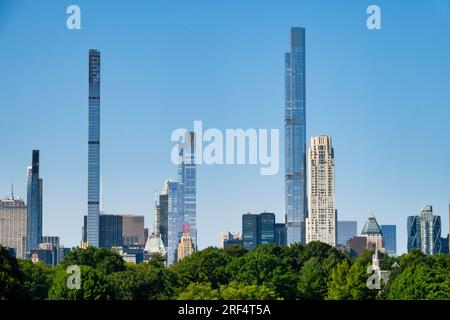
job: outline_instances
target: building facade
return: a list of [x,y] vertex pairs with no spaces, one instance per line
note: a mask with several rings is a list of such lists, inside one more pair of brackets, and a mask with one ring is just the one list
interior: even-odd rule
[[[98,247],[106,248],[119,247],[123,245],[123,216],[119,215],[99,214],[99,243]],[[83,240],[85,244],[87,241],[87,228],[88,216],[84,215]]]
[[99,221],[100,209],[99,205],[100,199],[100,52],[96,50],[89,50],[89,110],[88,115],[89,119],[88,124],[88,201],[87,205],[88,209],[87,222],[87,243],[92,246],[98,247],[100,245],[99,238]]
[[259,240],[258,244],[264,244],[275,243],[275,214],[273,213],[264,212],[259,215]]
[[220,244],[220,248],[226,249],[229,246],[235,244],[241,244],[242,246],[242,236],[240,232],[233,232],[235,233],[227,232],[222,232],[221,235]]
[[183,199],[183,224],[189,225],[190,235],[195,249],[197,246],[197,236],[196,213],[196,174],[195,151],[195,136],[194,132],[188,132],[185,136],[184,141],[179,143],[179,154],[181,162],[178,168],[178,180],[182,189]]
[[394,257],[397,253],[397,248],[396,241],[397,243],[396,233],[396,225],[380,225],[381,228],[383,236],[383,247],[385,248],[385,252],[389,255]]
[[307,216],[306,161],[306,102],[305,63],[305,28],[292,28],[290,31],[290,51],[285,54],[285,204],[287,235],[287,244],[298,243],[306,244],[306,233],[305,220]]
[[259,215],[247,213],[242,216],[242,234],[243,246],[248,250],[253,250],[258,246],[260,237],[260,232]]
[[43,182],[39,175],[39,169],[40,165],[39,156],[39,150],[32,150],[32,166],[28,168],[27,198],[27,255],[33,250],[38,249],[38,245],[42,240],[42,227],[43,205]]
[[278,245],[285,245],[287,244],[286,233],[286,224],[284,223],[276,223],[275,226],[275,243]]
[[25,259],[26,257],[26,248],[27,226],[27,207],[22,199],[15,199],[12,195],[12,199],[0,200],[0,245],[10,248],[14,248],[16,258]]
[[337,245],[340,246],[345,246],[349,240],[356,236],[357,234],[357,221],[338,221],[337,224]]
[[183,215],[183,190],[178,182],[174,182],[169,180],[166,184],[167,185],[168,203],[168,223],[167,244],[165,244],[167,247],[167,264],[171,265],[176,262],[176,258],[178,247],[179,240],[182,234],[184,218]]
[[[187,231],[185,232],[184,231],[180,239],[177,250],[177,261],[179,261],[191,255],[195,250],[194,246],[193,241],[189,232]],[[187,230],[189,229],[190,228],[186,225]]]
[[423,205],[418,216],[410,216],[407,218],[408,246],[408,254],[412,251],[413,248],[417,248],[425,254],[430,255],[441,253],[442,249],[441,226],[441,221],[440,216],[433,215],[433,208],[429,205]]
[[144,217],[143,215],[139,215],[124,214],[122,217],[122,227],[123,246],[137,246],[135,245],[144,246],[145,244]]
[[382,231],[374,215],[371,213],[369,216],[367,221],[364,226],[362,230],[361,236],[365,237],[367,240],[367,249],[369,250],[376,249],[381,252],[385,252],[385,250],[383,246],[383,236]]
[[335,172],[334,151],[331,137],[327,136],[311,137],[311,144],[309,150],[309,158],[308,208],[308,216],[306,219],[306,242],[319,241],[326,243],[332,246],[336,246],[336,225],[335,190]]
[[161,195],[159,195],[158,203],[156,207],[156,226],[158,233],[160,236],[165,246],[167,246],[168,240],[168,201],[167,186],[166,188],[167,183],[168,182],[166,182]]

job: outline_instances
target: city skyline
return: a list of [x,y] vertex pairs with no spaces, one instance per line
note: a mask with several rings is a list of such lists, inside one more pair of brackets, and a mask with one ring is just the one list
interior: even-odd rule
[[[167,178],[175,176],[169,159],[170,131],[179,126],[184,127],[203,114],[208,121],[218,127],[282,127],[281,110],[283,102],[282,55],[286,47],[287,31],[291,25],[302,25],[307,29],[308,91],[308,135],[325,133],[332,136],[339,160],[336,166],[336,206],[343,219],[364,222],[368,212],[373,210],[380,224],[396,224],[398,228],[399,254],[406,251],[406,217],[415,214],[421,204],[432,204],[436,215],[443,217],[443,233],[447,232],[448,184],[449,169],[439,163],[433,168],[425,169],[428,156],[445,159],[449,151],[436,149],[441,145],[431,139],[437,132],[445,132],[444,119],[448,114],[439,100],[448,102],[448,93],[436,92],[436,87],[446,87],[448,80],[435,73],[445,73],[449,63],[440,58],[450,49],[444,44],[441,54],[420,53],[419,57],[436,57],[441,64],[434,73],[417,67],[426,77],[436,76],[431,84],[424,84],[425,94],[413,93],[433,114],[424,114],[421,104],[408,99],[398,106],[398,94],[413,91],[404,83],[397,86],[397,93],[386,88],[379,77],[374,81],[364,80],[382,90],[386,100],[370,90],[370,85],[362,88],[346,75],[341,75],[348,81],[345,88],[333,74],[343,70],[330,64],[356,57],[353,67],[374,63],[366,71],[373,71],[381,66],[375,55],[383,53],[383,43],[378,36],[362,29],[355,37],[369,48],[346,56],[339,49],[329,63],[320,52],[336,34],[343,38],[348,22],[333,32],[322,30],[319,25],[301,15],[278,24],[274,30],[264,27],[274,48],[259,56],[241,71],[245,79],[255,81],[256,86],[246,85],[247,92],[239,97],[253,113],[262,106],[264,115],[258,114],[259,119],[239,120],[234,114],[247,114],[229,93],[237,89],[229,83],[221,83],[225,88],[221,94],[233,111],[223,111],[221,122],[215,122],[214,110],[209,112],[202,102],[198,108],[190,108],[191,116],[178,107],[177,114],[168,113],[165,108],[182,102],[176,95],[170,104],[166,97],[159,96],[159,102],[143,96],[149,82],[131,89],[123,79],[114,79],[110,74],[123,74],[128,81],[133,74],[123,69],[134,62],[120,63],[119,54],[124,52],[101,39],[98,45],[62,30],[63,35],[53,34],[60,41],[81,43],[83,50],[73,49],[70,44],[57,45],[51,56],[64,51],[75,65],[69,67],[62,57],[52,62],[59,67],[68,69],[63,73],[74,75],[68,83],[57,81],[58,90],[50,91],[46,83],[30,85],[34,77],[28,73],[26,58],[16,74],[3,62],[5,72],[0,77],[0,82],[12,90],[1,94],[2,100],[14,107],[5,112],[6,119],[16,119],[16,113],[24,114],[24,123],[6,127],[5,133],[13,134],[15,146],[6,138],[5,145],[10,151],[1,159],[0,188],[7,192],[11,176],[15,177],[17,194],[25,195],[24,169],[29,163],[30,149],[40,149],[42,162],[41,176],[45,177],[44,206],[44,234],[59,234],[64,245],[79,245],[79,232],[85,212],[86,164],[85,136],[82,132],[86,127],[86,88],[85,73],[74,69],[86,65],[86,48],[98,47],[108,61],[105,71],[110,75],[104,96],[109,105],[105,113],[109,128],[102,128],[102,135],[108,137],[101,151],[106,153],[103,173],[107,211],[112,213],[127,212],[144,215],[150,227],[153,208],[153,194]],[[260,177],[254,168],[220,168],[203,166],[199,169],[198,224],[200,248],[217,244],[221,229],[239,230],[239,216],[245,212],[274,212],[280,221],[284,215],[283,173],[273,177]],[[229,52],[224,56],[234,71],[239,57],[244,58],[252,51],[243,44],[243,48],[237,48],[239,55]],[[161,59],[154,59],[137,74],[140,78],[152,76],[151,69],[167,66]],[[348,123],[333,110],[344,106],[351,97],[357,107],[342,110],[353,113]],[[146,139],[158,136],[161,141],[150,140],[147,149],[162,150],[154,159],[142,151],[141,134]],[[414,84],[407,81],[408,69],[418,57],[401,51],[397,54],[411,60],[398,70],[404,71],[404,80],[409,86]],[[339,87],[333,92],[343,101],[334,102],[320,97],[322,89],[329,91],[331,86]],[[205,83],[197,76],[189,87],[211,99],[210,94],[199,87]],[[144,129],[153,118],[170,119],[153,131]],[[27,78],[20,90],[5,83],[9,75],[14,83],[20,76]],[[50,62],[43,59],[34,65],[38,77]],[[382,34],[392,40],[398,32],[389,28],[390,19]],[[384,112],[389,119],[369,110],[387,102]],[[411,108],[422,117],[421,121],[403,114]],[[27,87],[35,96],[32,104],[23,97]],[[262,73],[277,79],[275,83],[257,79]],[[394,122],[401,115],[404,130],[399,133]],[[0,56],[12,66],[18,66],[4,51]],[[198,68],[202,64],[193,55],[188,44],[189,57]],[[421,33],[432,30],[447,20],[443,20],[426,27]],[[241,39],[238,35],[222,33],[220,39]],[[417,129],[422,135],[407,129],[426,124],[429,130]],[[116,130],[123,122],[136,124],[123,130]],[[410,142],[404,139],[409,138],[419,144],[412,154]],[[49,107],[43,106],[41,100],[50,93]],[[389,55],[392,64],[399,61],[395,51]],[[129,91],[121,96],[116,89],[123,85]],[[210,181],[222,180],[223,186],[212,187]],[[230,81],[236,79],[221,69],[216,76],[225,74]],[[7,34],[1,33],[3,41],[14,44]],[[51,68],[54,79],[66,79]],[[168,85],[167,78],[162,77],[159,89]],[[195,93],[184,97],[195,103],[197,97]],[[264,43],[263,37],[256,37],[251,44]],[[18,27],[17,34],[27,36],[24,27]],[[184,65],[181,75],[189,73],[190,67]],[[260,86],[277,93],[261,93]],[[326,63],[330,70],[318,68],[319,63]],[[30,126],[29,114],[33,114],[35,126]],[[12,16],[8,28],[17,27]],[[81,2],[86,10],[97,7]],[[386,5],[385,10],[399,9],[394,5]],[[137,141],[135,147],[127,145],[125,141]],[[253,192],[242,197],[241,193],[250,188]],[[134,92],[144,102],[140,103],[132,96]],[[400,165],[400,160],[406,155],[409,161]],[[429,181],[431,186],[421,186],[421,181]],[[28,15],[19,7],[18,16]],[[369,142],[373,150],[360,146]],[[132,107],[135,116],[125,113]],[[209,72],[202,69],[201,76],[208,76]],[[352,71],[353,77],[362,77],[358,72]],[[310,10],[319,10],[314,5],[308,4]],[[230,49],[230,44],[222,44],[221,48]],[[431,93],[438,96],[424,101]],[[350,121],[365,120],[352,126]],[[385,124],[380,132],[376,131],[381,123]],[[195,38],[195,45],[205,38]],[[257,69],[268,63],[268,69]],[[143,35],[149,32],[147,28],[142,28]],[[61,137],[53,137],[56,132],[61,132]],[[49,44],[44,42],[43,48],[49,49]],[[391,164],[392,155],[398,162]],[[371,120],[380,121],[376,127]],[[19,128],[26,129],[23,133],[18,133]],[[400,24],[394,24],[404,32]],[[175,62],[175,68],[183,65]],[[426,147],[428,155],[422,154]],[[407,48],[416,48],[412,43]],[[63,125],[67,130],[58,130]],[[20,52],[22,58],[28,54]],[[188,93],[182,89],[180,95]],[[153,86],[156,80],[149,80]]]

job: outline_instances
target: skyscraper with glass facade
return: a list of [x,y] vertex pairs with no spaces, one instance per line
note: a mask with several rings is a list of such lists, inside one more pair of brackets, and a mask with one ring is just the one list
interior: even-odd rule
[[260,230],[259,215],[247,213],[242,216],[242,234],[243,246],[248,250],[253,250],[258,246],[260,237]]
[[276,214],[272,213],[265,212],[260,214],[259,218],[260,228],[260,235],[259,244],[262,244],[275,243],[275,215]]
[[189,232],[194,246],[194,250],[197,250],[197,239],[196,216],[196,175],[195,152],[195,136],[193,131],[186,133],[184,141],[179,143],[179,155],[181,159],[181,162],[178,168],[178,173],[180,186],[183,190],[183,205],[182,207],[184,219],[183,223],[189,226]]
[[345,246],[349,240],[350,240],[357,235],[357,221],[338,221],[337,224],[337,245],[340,246]]
[[99,217],[100,211],[99,207],[100,195],[100,52],[96,50],[89,50],[89,98],[88,153],[88,204],[87,227],[87,241],[89,245],[99,247]]
[[285,205],[287,236],[287,244],[291,244],[297,242],[304,244],[306,241],[306,234],[305,220],[307,216],[306,173],[306,98],[305,69],[305,28],[293,27],[290,32],[290,52],[285,54]]
[[395,256],[396,254],[396,247],[397,249],[396,242],[396,225],[380,225],[381,228],[383,236],[383,246],[385,250],[388,255]]
[[420,250],[425,254],[429,255],[442,253],[441,222],[440,216],[434,216],[432,206],[428,205],[422,205],[419,216],[409,216],[407,219],[408,245],[408,252],[409,254],[414,247]]
[[183,224],[184,220],[183,213],[183,189],[179,183],[168,180],[166,183],[167,188],[168,202],[168,209],[167,244],[163,244],[167,246],[167,264],[172,265],[177,259],[177,252],[179,240],[183,232]]
[[28,168],[27,200],[27,255],[29,255],[32,250],[38,249],[38,245],[42,240],[42,201],[43,183],[39,176],[39,150],[32,150],[32,166]]

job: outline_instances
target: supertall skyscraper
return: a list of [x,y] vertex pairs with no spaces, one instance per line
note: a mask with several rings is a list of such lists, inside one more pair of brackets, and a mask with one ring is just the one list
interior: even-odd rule
[[195,152],[195,137],[194,132],[188,132],[185,136],[185,140],[179,144],[179,155],[181,158],[181,162],[178,169],[179,181],[180,185],[183,190],[183,208],[184,224],[189,225],[189,232],[194,246],[194,250],[197,250],[197,239],[196,216],[196,175]]
[[27,200],[27,255],[33,250],[38,249],[38,245],[42,240],[42,201],[43,183],[39,176],[39,150],[32,150],[32,166],[28,168]]
[[305,220],[307,216],[306,173],[306,95],[305,72],[305,28],[291,28],[290,35],[290,52],[285,54],[285,168],[285,207],[287,234],[287,244],[291,244],[296,242],[305,243],[306,238]]
[[334,151],[331,137],[327,136],[320,136],[316,137],[312,137],[309,152],[309,167],[308,202],[308,216],[306,220],[306,242],[319,241],[326,243],[332,246],[336,246],[336,226],[335,189],[335,172]]
[[89,50],[89,117],[88,150],[88,204],[87,227],[87,240],[90,245],[99,247],[99,216],[100,212],[99,208],[100,194],[100,52],[96,50]]

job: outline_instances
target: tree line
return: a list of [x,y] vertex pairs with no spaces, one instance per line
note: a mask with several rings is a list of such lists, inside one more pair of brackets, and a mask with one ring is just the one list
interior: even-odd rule
[[[166,267],[162,256],[154,254],[149,261],[136,264],[127,263],[116,253],[108,249],[89,247],[85,249],[73,248],[59,265],[54,267],[25,260],[17,260],[7,249],[0,246],[0,299],[31,300],[35,299],[66,300],[136,300],[172,299],[189,300],[201,299],[208,300],[249,299],[266,300],[281,299],[326,300],[419,299],[450,299],[450,255],[442,254],[427,256],[417,251],[394,258],[380,253],[381,269],[390,271],[389,281],[381,283],[381,290],[369,289],[366,282],[371,275],[368,270],[371,264],[372,252],[368,251],[356,259],[343,251],[320,242],[312,242],[306,245],[295,244],[290,246],[262,245],[251,251],[247,251],[241,245],[233,245],[226,249],[210,247],[195,253],[172,266]],[[66,283],[71,274],[67,272],[67,267],[77,265],[80,271],[80,289],[70,289]]]

